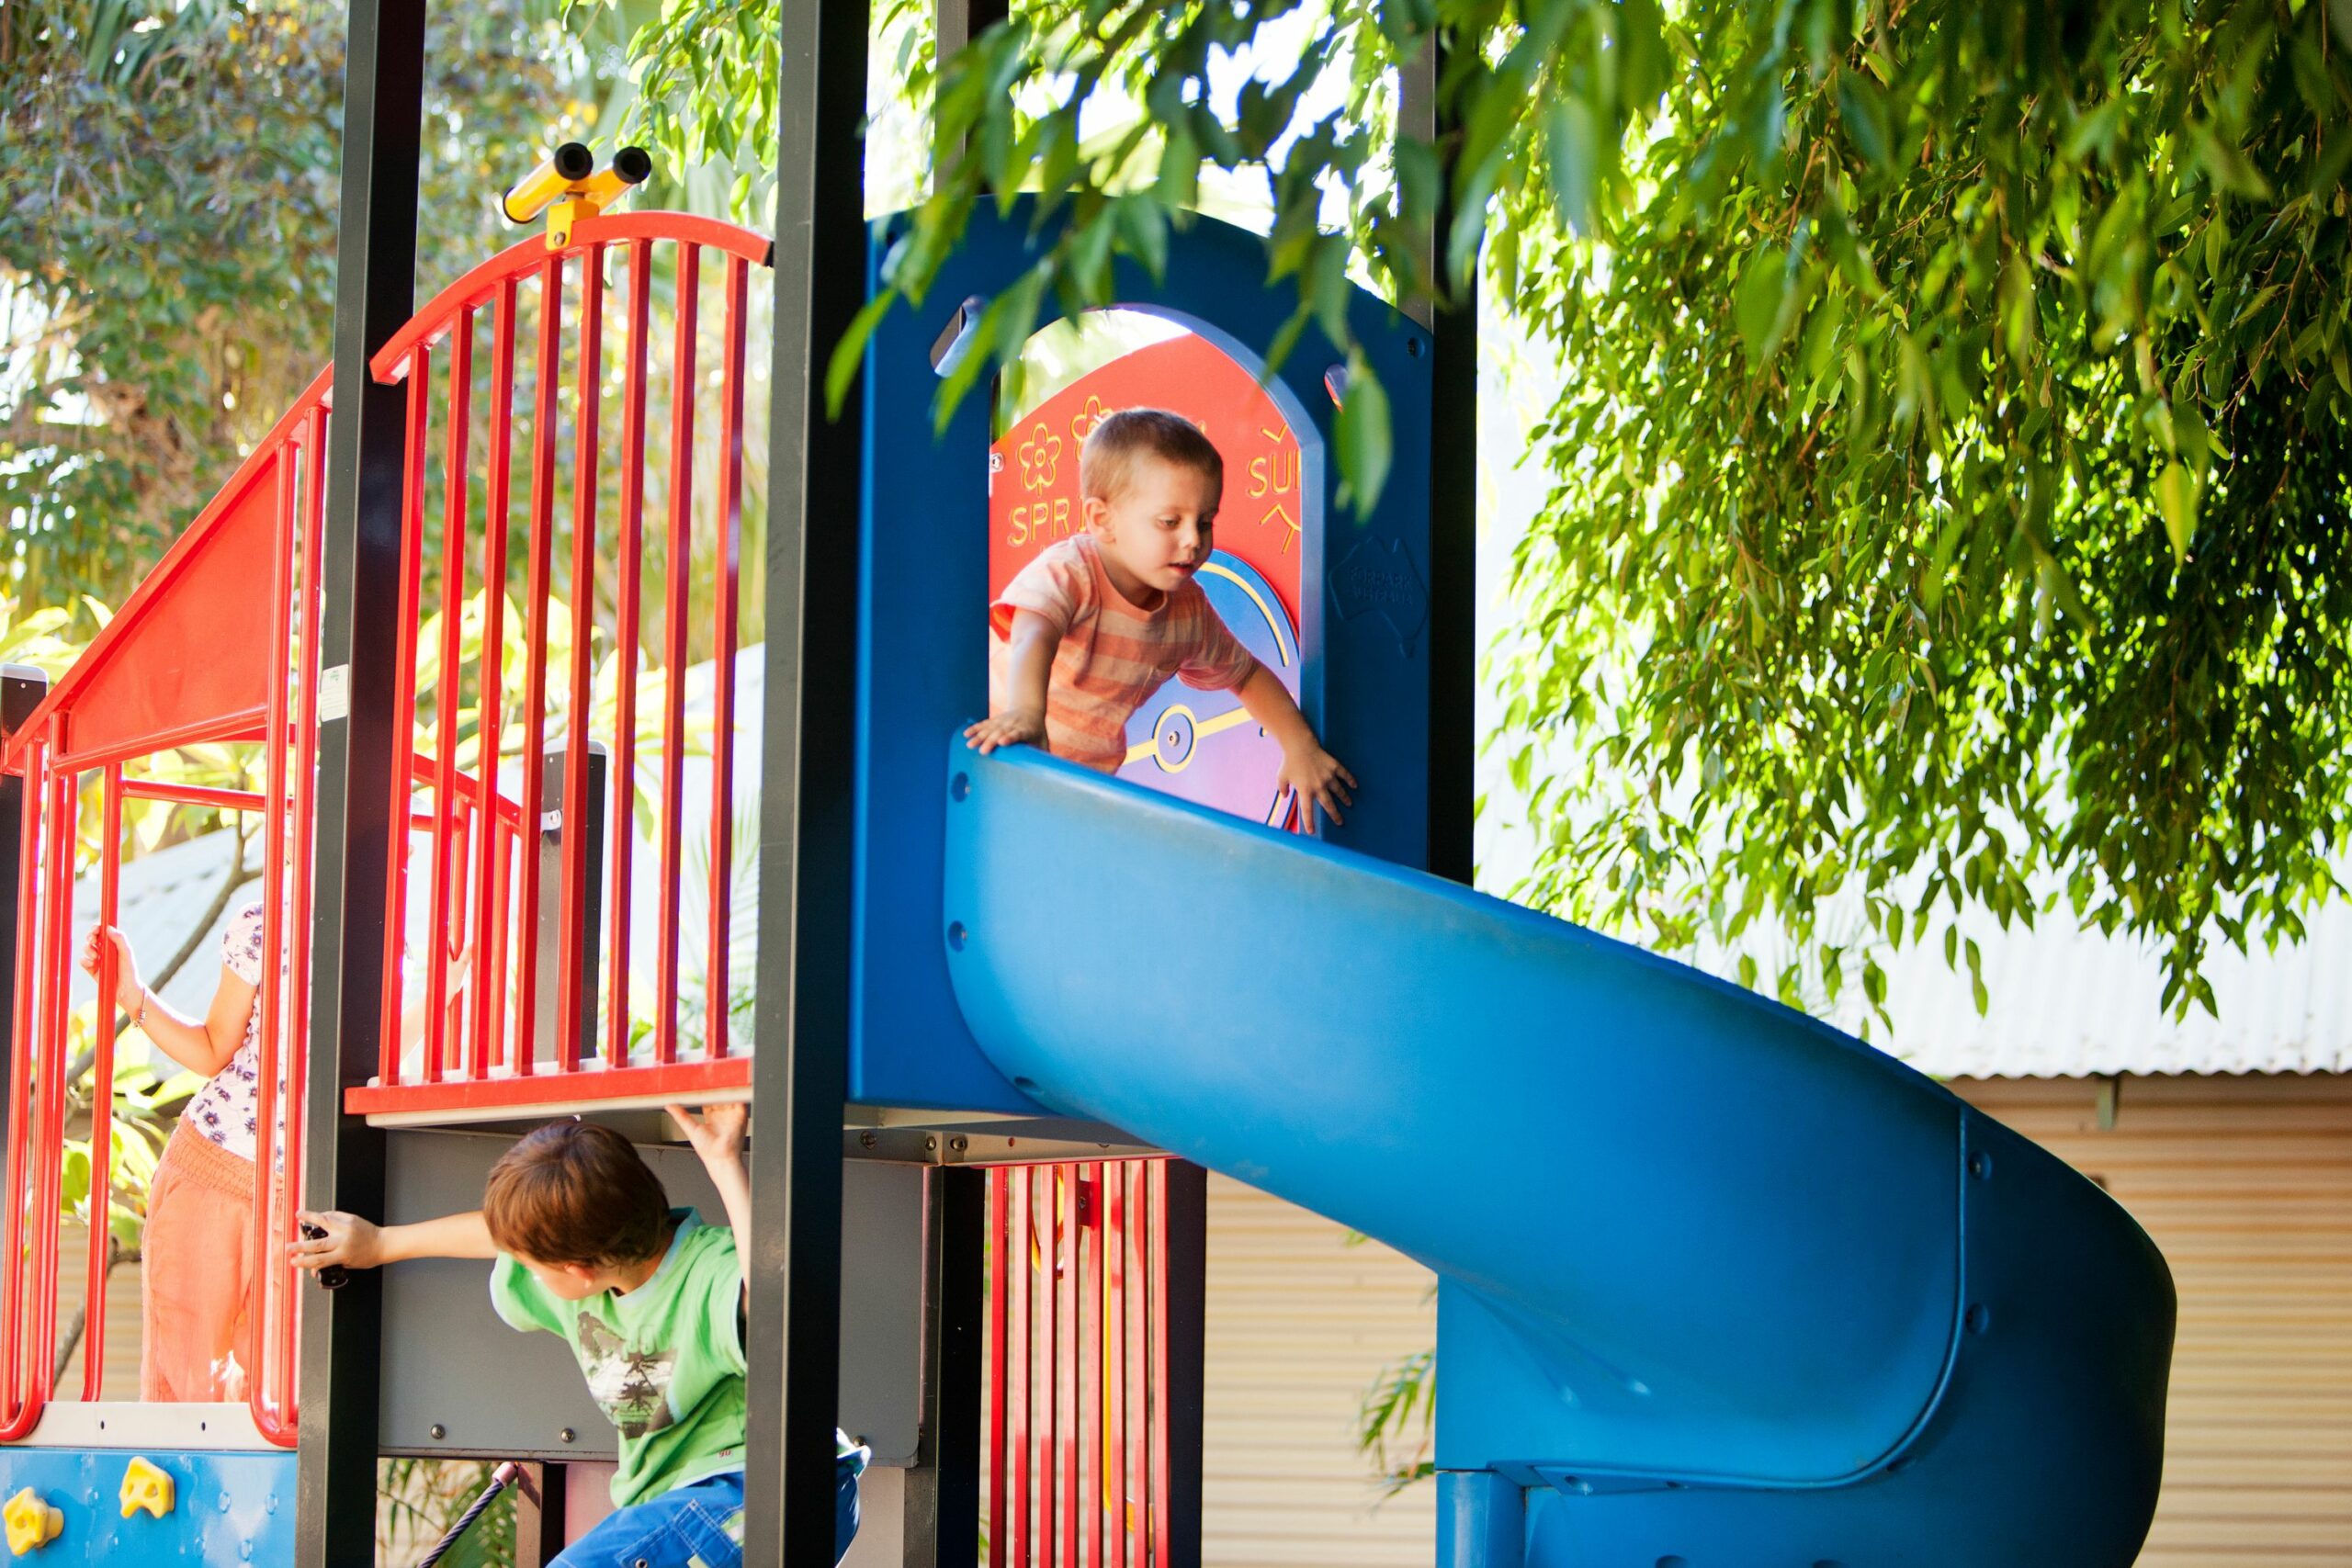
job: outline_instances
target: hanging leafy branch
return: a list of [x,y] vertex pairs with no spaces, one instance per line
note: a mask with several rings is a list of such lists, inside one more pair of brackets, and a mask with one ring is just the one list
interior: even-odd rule
[[[1526,630],[1499,649],[1489,672],[1510,703],[1501,746],[1515,794],[1545,839],[1521,897],[1670,948],[1771,924],[1797,938],[1801,954],[1768,980],[1792,998],[1815,967],[1836,991],[1857,904],[1871,943],[1939,940],[1949,962],[1978,964],[1962,913],[2030,921],[2059,900],[2083,923],[2152,940],[2165,955],[2167,1005],[2213,1005],[2202,968],[2211,942],[2299,941],[2309,902],[2339,892],[2352,694],[2346,676],[2352,464],[2345,171],[2352,157],[2351,11],[2312,5],[1991,6],[1696,5],[1669,29],[1679,88],[1619,179],[1594,186],[1595,243],[1570,239],[1534,192],[1504,203],[1494,249],[1515,313],[1571,367],[1559,400],[1529,434],[1555,483],[1512,567]],[[1884,974],[1867,954],[1858,967],[1870,1004],[1884,1005]]]

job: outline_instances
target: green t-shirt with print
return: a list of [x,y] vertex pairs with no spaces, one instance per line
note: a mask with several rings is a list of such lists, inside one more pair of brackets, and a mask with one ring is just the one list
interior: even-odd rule
[[615,1506],[625,1507],[709,1477],[742,1469],[745,1437],[745,1363],[737,1323],[742,1280],[732,1230],[704,1224],[693,1209],[672,1210],[675,1229],[662,1260],[647,1282],[623,1296],[608,1292],[573,1303],[558,1298],[512,1257],[501,1256],[492,1272],[492,1299],[500,1316],[515,1329],[550,1331],[569,1340],[594,1398],[618,1430],[618,1466],[610,1486]]

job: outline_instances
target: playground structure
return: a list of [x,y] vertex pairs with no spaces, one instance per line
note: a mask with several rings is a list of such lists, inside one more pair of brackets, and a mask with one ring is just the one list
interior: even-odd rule
[[[7,1254],[0,1332],[0,1490],[59,1510],[53,1552],[324,1564],[367,1558],[379,1450],[577,1460],[593,1408],[532,1377],[482,1306],[480,1269],[398,1269],[325,1293],[265,1269],[261,1354],[244,1407],[109,1404],[94,1337],[78,1401],[52,1388],[74,879],[87,871],[111,919],[127,798],[247,809],[263,819],[265,951],[293,953],[286,987],[262,987],[263,1127],[310,1205],[401,1215],[462,1205],[513,1126],[551,1114],[598,1114],[650,1139],[662,1102],[750,1099],[754,1147],[748,1562],[817,1562],[831,1538],[830,1429],[838,1417],[905,1472],[904,1560],[1002,1562],[1198,1562],[1201,1167],[1226,1171],[1394,1244],[1440,1274],[1440,1562],[1452,1568],[2127,1564],[2154,1507],[2173,1295],[2155,1249],[2098,1189],[1915,1073],[1781,1007],[1466,888],[1470,321],[1415,321],[1359,293],[1350,324],[1389,395],[1398,451],[1378,509],[1355,519],[1326,457],[1344,357],[1312,327],[1271,374],[1261,357],[1290,312],[1252,237],[1204,220],[1172,237],[1164,281],[1122,272],[1122,299],[1172,334],[1090,374],[999,435],[978,396],[931,434],[940,368],[1037,243],[1028,207],[979,215],[925,308],[884,318],[842,422],[823,416],[821,367],[895,234],[859,211],[864,7],[788,6],[777,237],[680,214],[573,211],[411,308],[420,6],[356,4],[336,357],[53,691],[2,704],[13,802]],[[1227,456],[1212,597],[1365,785],[1345,828],[1309,837],[1228,698],[1148,705],[1115,782],[1024,751],[978,760],[954,737],[985,705],[984,605],[1019,561],[1069,528],[1077,443],[1100,411],[1146,400],[1199,419]],[[752,290],[775,294],[763,558],[745,559]],[[259,746],[266,784],[235,798],[145,777],[142,758],[198,740]],[[138,1459],[175,1479],[179,1509],[117,1506]],[[77,865],[73,818],[85,780],[100,798],[99,854]],[[290,1235],[292,1200],[260,1184],[257,1231]],[[102,1322],[102,1224],[83,1264]],[[769,633],[754,651],[740,632],[754,590]],[[692,1197],[691,1166],[654,1154],[675,1195]],[[742,908],[734,868],[756,846],[757,895]],[[101,1014],[96,1104],[114,1069]],[[943,48],[977,19],[944,7]]]

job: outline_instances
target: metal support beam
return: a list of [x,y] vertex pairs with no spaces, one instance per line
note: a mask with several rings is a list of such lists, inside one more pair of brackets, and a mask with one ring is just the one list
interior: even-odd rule
[[[344,1085],[364,1081],[379,1059],[394,727],[410,719],[393,706],[398,598],[384,586],[398,580],[402,507],[403,389],[374,384],[368,362],[413,311],[426,0],[350,0],[348,28],[334,367],[334,400],[324,468],[322,669],[347,671],[348,713],[322,715],[319,745],[308,1077],[303,1114],[303,1192],[308,1204],[380,1214],[386,1173],[383,1134],[341,1111]],[[301,1317],[300,1419],[296,1562],[303,1568],[335,1568],[373,1560],[379,1401],[379,1275],[363,1270],[333,1293],[307,1287]]]
[[1441,1472],[1439,1476],[1438,1568],[1523,1568],[1526,1523],[1525,1494],[1522,1489],[1490,1471]]
[[[1471,277],[1447,308],[1418,313],[1431,331],[1434,424],[1430,469],[1430,574],[1429,866],[1432,873],[1466,884],[1473,878],[1476,734],[1473,716],[1476,675],[1476,502],[1479,281],[1475,263]],[[1400,72],[1399,127],[1404,135],[1440,144],[1457,128],[1437,99],[1447,54],[1441,37],[1432,35]],[[1426,262],[1431,277],[1440,277],[1454,211],[1449,186],[1433,225]]]
[[976,37],[1009,17],[1009,0],[933,0],[937,43],[937,62],[943,65]]
[[1161,1393],[1168,1413],[1170,1546],[1169,1562],[1159,1568],[1201,1568],[1204,1429],[1205,1337],[1206,1170],[1187,1161],[1171,1159],[1166,1165],[1165,1248],[1167,1316],[1163,1327],[1169,1344],[1167,1386]]
[[[764,586],[767,614],[760,825],[761,856],[752,1167],[753,1251],[749,1259],[746,1563],[811,1564],[832,1562],[843,1112],[849,1034],[853,771],[856,742],[854,664],[859,586],[858,532],[839,523],[859,515],[863,425],[857,413],[833,423],[823,401],[826,359],[864,304],[866,266],[863,149],[869,18],[866,0],[809,0],[782,6],[769,501]],[[847,407],[858,409],[863,384],[853,388]]]
[[980,1509],[981,1373],[985,1313],[983,1294],[987,1177],[979,1168],[936,1168],[926,1173],[926,1261],[922,1435],[916,1465],[906,1473],[902,1558],[909,1568],[970,1568],[978,1561]]
[[514,1568],[543,1568],[560,1555],[567,1543],[565,1540],[569,1467],[562,1463],[525,1464],[523,1483],[517,1490],[514,1505]]
[[[597,1058],[601,1048],[596,1009],[600,990],[601,944],[593,940],[582,942],[577,967],[566,974],[560,961],[565,917],[564,899],[551,897],[541,899],[537,937],[539,953],[534,1013],[538,1054],[555,1059],[563,991],[571,988],[577,1000],[576,1057],[584,1064]],[[603,741],[590,741],[584,828],[586,842],[582,903],[582,930],[592,934],[602,930],[609,755]],[[553,829],[543,826],[537,839],[542,888],[561,886],[564,839],[571,825],[561,822],[571,751],[564,745],[548,749],[542,774],[541,823],[555,819]]]

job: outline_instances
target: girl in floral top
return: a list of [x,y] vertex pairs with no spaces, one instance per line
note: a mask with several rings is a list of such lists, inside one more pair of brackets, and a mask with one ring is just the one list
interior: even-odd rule
[[[129,942],[118,929],[94,929],[82,959],[85,971],[96,976],[103,942],[112,943],[117,964],[118,1002],[152,1043],[176,1062],[210,1080],[184,1111],[151,1183],[143,1247],[141,1399],[148,1401],[243,1401],[255,1328],[254,1206],[258,1117],[260,986],[264,960],[262,906],[255,902],[237,911],[223,935],[221,972],[211,1004],[202,1020],[182,1018],[145,987]],[[285,1116],[281,1063],[278,1124]]]
[[[184,1110],[151,1182],[143,1245],[141,1400],[169,1402],[243,1401],[258,1318],[254,1216],[258,1141],[261,1012],[259,995],[265,956],[262,905],[256,901],[236,911],[223,935],[221,970],[211,1004],[201,1020],[179,1016],[144,986],[130,943],[119,929],[101,927],[91,931],[83,957],[84,969],[96,976],[104,942],[112,943],[117,962],[118,1002],[156,1048],[209,1081]],[[283,1131],[288,1114],[284,1055],[280,1058],[276,1102],[275,1175],[283,1179]],[[401,1018],[403,1038],[420,1037],[426,1010],[422,999]],[[453,963],[452,1008],[462,992],[465,955]],[[301,1033],[285,1020],[280,1042],[299,1041]],[[288,965],[280,954],[280,985]]]

